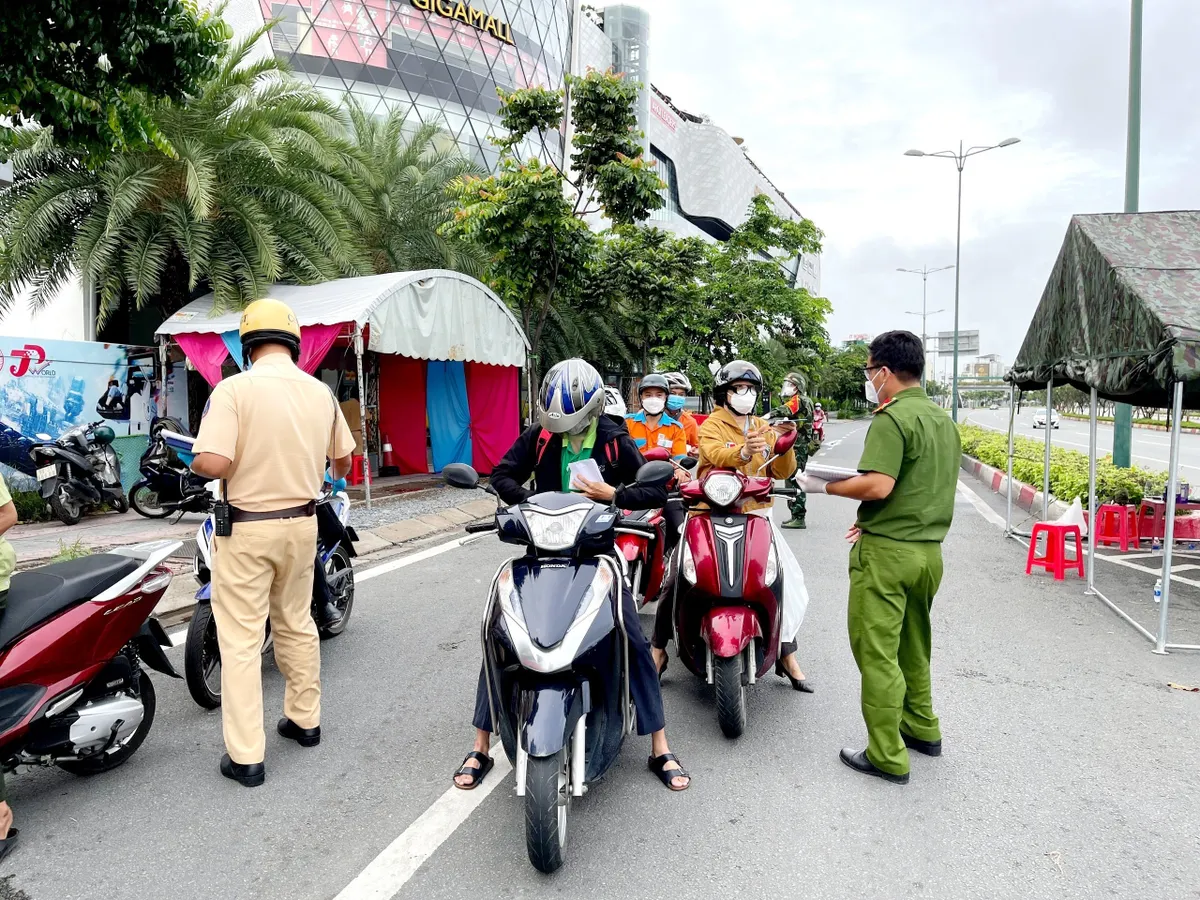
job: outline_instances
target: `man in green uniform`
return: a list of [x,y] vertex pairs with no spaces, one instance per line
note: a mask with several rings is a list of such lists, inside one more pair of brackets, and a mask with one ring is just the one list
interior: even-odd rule
[[[799,431],[794,447],[800,472],[804,472],[809,456],[810,445],[814,437],[813,427],[814,407],[806,392],[806,380],[802,374],[793,372],[788,374],[784,380],[780,395],[784,402],[783,406],[795,421]],[[800,489],[796,496],[789,504],[791,519],[780,527],[789,529],[806,529],[806,496],[804,490]]]
[[909,782],[908,749],[939,757],[942,749],[940,726],[932,707],[930,677],[930,608],[943,573],[941,546],[952,520],[961,450],[958,432],[947,413],[931,401],[919,385],[925,356],[920,339],[908,331],[891,331],[876,338],[870,346],[865,374],[868,399],[879,404],[867,435],[857,476],[829,484],[805,475],[807,492],[824,492],[861,501],[856,523],[846,537],[854,544],[849,555],[850,590],[848,620],[851,647],[862,677],[861,705],[868,732],[868,745],[864,751],[841,750],[841,761],[857,771],[901,784]]

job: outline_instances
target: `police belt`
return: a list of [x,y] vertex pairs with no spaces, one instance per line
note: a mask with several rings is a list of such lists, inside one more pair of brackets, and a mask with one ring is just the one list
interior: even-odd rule
[[235,523],[297,518],[311,517],[315,514],[317,503],[315,499],[304,505],[277,510],[260,512],[242,510],[231,506],[231,521]]

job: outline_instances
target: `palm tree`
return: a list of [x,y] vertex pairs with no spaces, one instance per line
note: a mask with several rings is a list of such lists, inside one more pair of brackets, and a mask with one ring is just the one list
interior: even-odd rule
[[452,220],[458,204],[448,188],[458,177],[481,174],[481,169],[465,156],[450,134],[433,122],[409,127],[403,114],[396,109],[381,119],[368,114],[352,97],[347,97],[347,106],[361,181],[369,195],[369,217],[360,237],[375,273],[441,268],[452,269],[481,279],[488,263],[488,257],[477,245],[459,237],[442,233],[442,226]]
[[83,272],[99,290],[101,323],[121,304],[156,304],[167,315],[207,288],[213,290],[218,308],[236,308],[265,293],[276,280],[310,284],[371,270],[357,237],[369,215],[368,198],[356,174],[357,164],[338,109],[309,84],[292,79],[277,58],[252,59],[250,53],[265,28],[237,43],[224,45],[216,73],[197,96],[179,104],[159,103],[151,111],[161,141],[149,150],[117,153],[92,167],[87,157],[56,146],[49,130],[23,129],[13,159],[14,183],[0,194],[0,313],[9,308],[18,293],[33,287],[32,305],[39,309],[75,272]]

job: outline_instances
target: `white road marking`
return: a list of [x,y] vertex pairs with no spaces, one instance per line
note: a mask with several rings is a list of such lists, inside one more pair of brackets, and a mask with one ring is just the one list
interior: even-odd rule
[[983,518],[990,523],[1001,528],[1005,528],[1005,519],[993,510],[982,498],[978,496],[972,488],[960,480],[958,484],[958,492],[965,497]]
[[494,767],[482,784],[469,791],[460,790],[452,785],[399,836],[387,847],[348,885],[336,896],[335,900],[387,900],[399,892],[420,867],[456,830],[505,778],[512,769],[506,755],[497,743],[493,748]]

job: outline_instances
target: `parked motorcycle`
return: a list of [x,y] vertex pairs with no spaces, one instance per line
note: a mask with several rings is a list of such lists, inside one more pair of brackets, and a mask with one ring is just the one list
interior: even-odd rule
[[154,686],[143,666],[179,678],[162,649],[171,644],[160,624],[149,616],[172,580],[164,561],[180,546],[180,542],[162,541],[132,546],[13,574],[5,612],[0,621],[0,763],[7,773],[22,765],[56,766],[77,775],[93,775],[123,764],[143,743],[153,723],[156,706]]
[[[354,577],[351,559],[357,555],[353,546],[359,537],[348,523],[350,499],[343,491],[331,491],[328,485],[316,508],[318,531],[317,552],[328,595],[314,576],[312,612],[321,639],[325,640],[341,634],[348,624],[354,600]],[[196,536],[197,550],[193,560],[193,572],[200,586],[185,642],[184,673],[189,692],[196,703],[207,710],[221,706],[221,663],[216,623],[211,608],[212,543],[215,525],[212,513],[201,523]],[[337,613],[328,621],[323,623],[320,607],[327,597]],[[268,620],[262,652],[266,652],[274,645]]]
[[129,501],[122,486],[119,459],[112,446],[115,436],[113,429],[103,421],[87,425],[78,425],[62,433],[56,441],[45,435],[38,435],[39,441],[29,450],[35,466],[41,495],[48,503],[55,516],[66,525],[77,525],[86,510],[108,503],[122,513],[129,510]]
[[164,518],[174,513],[195,512],[209,512],[213,499],[205,478],[192,472],[190,466],[194,456],[192,449],[195,438],[166,427],[167,421],[163,420],[152,426],[149,446],[139,461],[142,478],[129,491],[130,503],[135,512],[148,518]]
[[[702,479],[684,484],[679,493],[688,507],[707,506],[690,514],[679,547],[679,577],[675,579],[674,629],[679,658],[688,669],[714,686],[719,727],[728,738],[742,735],[746,725],[746,689],[773,666],[779,656],[784,574],[778,560],[769,518],[740,513],[743,502],[777,496],[796,496],[795,488],[775,488],[771,477],[749,477],[733,470],[712,469]],[[796,431],[779,436],[774,447],[776,455],[786,454],[794,445]]]
[[[572,493],[541,493],[513,506],[498,510],[493,521],[467,527],[467,532],[497,531],[501,541],[524,547],[524,554],[500,566],[489,591],[482,624],[483,659],[491,711],[507,755],[514,764],[517,796],[524,798],[527,854],[534,867],[549,874],[562,866],[567,835],[567,818],[571,800],[584,794],[588,786],[603,777],[616,760],[625,735],[635,731],[635,712],[630,699],[628,642],[621,601],[621,579],[626,577],[624,558],[615,549],[617,510]],[[461,488],[477,488],[479,475],[469,465],[451,464],[442,473],[448,485]],[[638,472],[638,483],[665,484],[674,474],[671,464],[651,461]]]
[[[626,560],[630,584],[636,605],[640,608],[658,597],[666,572],[667,523],[662,510],[622,511],[617,528],[616,547]],[[671,457],[666,449],[657,448],[644,452],[645,461],[669,461]],[[691,469],[696,467],[698,460],[689,458],[680,462],[684,468]],[[674,486],[672,481],[667,488]]]

